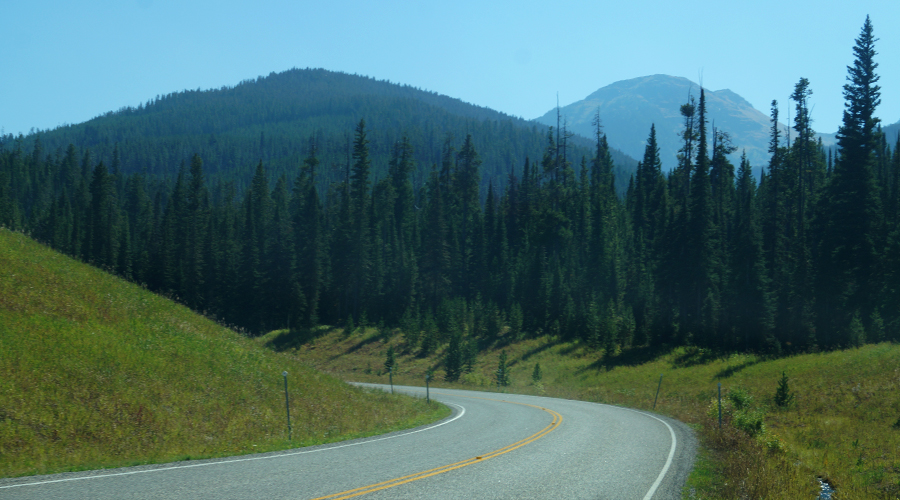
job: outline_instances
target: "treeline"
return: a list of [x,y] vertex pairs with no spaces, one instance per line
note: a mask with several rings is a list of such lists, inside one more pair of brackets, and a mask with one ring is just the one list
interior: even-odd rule
[[482,160],[470,133],[462,141],[446,136],[426,181],[418,185],[411,179],[420,166],[408,136],[385,146],[391,150],[386,176],[372,176],[371,141],[363,119],[353,130],[350,162],[342,177],[321,188],[319,146],[314,135],[293,174],[273,177],[259,161],[249,186],[240,190],[233,181],[208,182],[199,154],[182,167],[173,183],[152,179],[141,173],[124,174],[115,150],[109,166],[72,146],[54,155],[45,154],[38,141],[29,155],[19,141],[0,151],[0,223],[28,231],[51,246],[177,298],[189,306],[254,333],[320,324],[378,324],[401,327],[410,348],[426,353],[449,341],[456,368],[481,346],[543,333],[578,340],[610,352],[631,346],[691,344],[716,348],[778,352],[845,346],[900,337],[900,139],[891,151],[873,113],[879,102],[872,26],[868,18],[854,49],[857,56],[845,87],[846,109],[839,135],[840,154],[834,156],[813,139],[808,103],[810,83],[800,78],[792,95],[796,139],[792,143],[779,128],[777,103],[773,102],[769,163],[758,184],[746,159],[736,169],[727,156],[734,151],[726,132],[708,128],[704,92],[681,107],[684,125],[678,166],[664,175],[652,126],[645,153],[623,197],[617,195],[611,153],[597,116],[592,153],[578,157],[565,130],[550,129],[540,158],[529,159],[498,188],[490,182],[482,197]]

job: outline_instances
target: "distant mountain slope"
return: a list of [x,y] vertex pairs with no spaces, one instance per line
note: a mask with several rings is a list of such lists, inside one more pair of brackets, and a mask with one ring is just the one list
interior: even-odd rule
[[[360,76],[315,69],[294,69],[215,90],[178,92],[156,98],[136,108],[125,108],[82,123],[39,133],[45,151],[64,150],[69,143],[90,148],[95,157],[112,163],[113,149],[118,143],[122,172],[142,171],[162,176],[175,174],[180,164],[196,152],[203,158],[206,171],[211,175],[248,180],[261,159],[274,179],[283,172],[292,178],[311,136],[316,135],[323,167],[318,178],[324,185],[345,175],[350,137],[360,119],[366,120],[375,177],[385,175],[392,145],[404,134],[409,134],[416,153],[419,180],[425,178],[433,163],[438,163],[448,134],[454,137],[457,148],[467,133],[471,133],[482,160],[483,191],[490,181],[501,187],[512,169],[520,171],[526,157],[540,158],[546,145],[546,127],[432,92]],[[617,151],[613,153],[622,190],[637,162]],[[590,155],[590,141],[581,140],[578,155]]]
[[886,137],[887,144],[890,146],[892,151],[893,151],[896,145],[898,139],[898,135],[900,135],[900,121],[899,121],[890,125],[884,126],[883,131],[885,133]]
[[[690,95],[699,98],[700,85],[684,78],[661,75],[654,75],[617,82],[602,88],[580,101],[561,108],[562,115],[567,119],[569,129],[590,138],[593,118],[598,109],[611,146],[617,148],[637,159],[642,158],[651,124],[655,124],[664,169],[669,170],[675,166],[677,152],[680,147],[679,135],[684,125],[679,111]],[[768,116],[756,109],[739,95],[729,90],[711,91],[707,90],[707,103],[709,115],[709,125],[730,133],[734,143],[739,149],[737,155],[744,149],[755,168],[768,164],[767,144],[770,124]],[[536,119],[540,124],[556,125],[556,109]]]

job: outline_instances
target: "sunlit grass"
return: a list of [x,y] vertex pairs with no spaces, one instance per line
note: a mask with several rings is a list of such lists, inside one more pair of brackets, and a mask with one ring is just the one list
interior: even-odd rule
[[[354,388],[335,378],[313,370],[289,356],[261,348],[255,342],[152,293],[49,250],[22,235],[0,229],[0,477],[241,454],[309,445],[384,432],[432,421],[450,412],[444,406],[426,406],[424,401]],[[282,371],[288,372],[294,441],[288,441]]]
[[[827,478],[836,488],[836,498],[900,498],[900,429],[894,426],[900,416],[900,346],[886,343],[855,349],[771,359],[748,354],[720,354],[692,347],[653,351],[634,349],[610,357],[580,345],[543,337],[492,348],[480,354],[473,372],[463,376],[459,385],[442,381],[441,350],[426,359],[405,351],[402,334],[359,328],[351,336],[335,329],[314,340],[312,334],[292,342],[275,334],[267,339],[320,369],[354,380],[387,383],[383,365],[388,344],[398,353],[394,379],[395,384],[423,385],[426,369],[436,369],[433,385],[497,390],[492,384],[501,348],[509,354],[512,384],[503,390],[615,404],[647,410],[652,409],[660,374],[664,377],[655,410],[694,425],[701,440],[704,454],[686,492],[693,488],[696,498],[768,498],[781,499],[816,498],[818,491],[817,477]],[[753,437],[735,427],[735,411],[726,412],[723,430],[719,430],[713,406],[719,382],[726,400],[730,390],[741,388],[753,398],[753,411],[763,414],[764,430]],[[786,409],[777,408],[773,399],[783,371],[788,376],[795,401]],[[535,363],[540,363],[543,378],[536,384],[531,379]]]

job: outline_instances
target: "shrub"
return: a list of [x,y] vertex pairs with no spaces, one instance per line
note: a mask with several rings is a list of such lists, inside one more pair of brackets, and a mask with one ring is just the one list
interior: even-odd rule
[[784,453],[786,450],[784,443],[779,437],[775,436],[770,436],[770,438],[765,440],[765,445],[768,450],[773,453]]
[[761,409],[747,409],[735,411],[732,421],[733,426],[753,437],[764,432],[765,430],[764,418],[765,414]]
[[749,410],[753,404],[753,398],[746,389],[740,387],[736,387],[729,390],[726,398],[732,402],[736,410]]
[[[722,402],[721,410],[723,422],[729,421],[734,410],[733,404],[726,397]],[[718,400],[714,397],[710,402],[710,403],[707,409],[707,416],[711,419],[717,421],[719,414]]]
[[[722,401],[722,415],[723,425],[730,425],[736,429],[740,430],[752,437],[765,433],[765,427],[764,423],[765,411],[754,404],[754,399],[748,391],[740,386],[730,389]],[[707,416],[714,421],[718,421],[718,399],[713,399],[707,409]]]
[[491,380],[480,373],[476,372],[472,372],[463,374],[460,378],[460,382],[466,385],[476,386],[480,387],[487,386],[491,384]]

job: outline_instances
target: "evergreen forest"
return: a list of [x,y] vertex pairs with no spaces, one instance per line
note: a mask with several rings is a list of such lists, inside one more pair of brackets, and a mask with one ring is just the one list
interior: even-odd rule
[[708,124],[704,90],[680,106],[684,124],[678,161],[667,173],[660,161],[655,128],[649,123],[646,151],[636,166],[608,145],[599,115],[591,140],[572,136],[564,123],[548,128],[427,92],[319,70],[293,70],[220,90],[172,94],[80,124],[17,137],[4,136],[0,145],[0,224],[26,232],[45,244],[173,298],[202,313],[255,335],[276,329],[369,324],[400,328],[409,346],[426,355],[445,344],[467,350],[542,334],[578,340],[610,354],[626,348],[686,345],[777,354],[900,340],[900,140],[889,145],[875,112],[880,100],[873,26],[868,18],[856,41],[844,91],[845,109],[835,151],[816,141],[810,117],[811,82],[800,77],[791,95],[793,135],[780,128],[777,102],[773,101],[768,165],[732,164],[730,135]]

